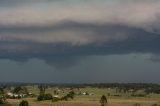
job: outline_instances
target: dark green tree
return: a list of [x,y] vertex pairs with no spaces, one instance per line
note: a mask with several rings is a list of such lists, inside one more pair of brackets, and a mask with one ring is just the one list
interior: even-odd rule
[[13,93],[20,94],[21,93],[28,94],[28,91],[26,87],[24,87],[18,86],[14,88]]
[[3,95],[4,93],[4,92],[3,88],[0,88],[0,95]]
[[101,99],[100,100],[101,106],[106,106],[107,104],[107,99],[105,95],[102,95]]
[[28,101],[22,100],[19,105],[20,106],[29,106],[29,105]]

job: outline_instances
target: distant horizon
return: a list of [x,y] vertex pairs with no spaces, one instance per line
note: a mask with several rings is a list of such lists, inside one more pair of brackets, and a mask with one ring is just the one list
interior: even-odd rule
[[107,84],[105,85],[110,84],[148,84],[146,85],[151,84],[156,85],[160,85],[160,83],[146,83],[136,82],[138,83],[131,82],[127,83],[123,82],[115,82],[101,83],[55,83],[45,82],[47,83],[43,82],[45,83],[37,82],[0,82],[0,86],[2,86],[4,84],[13,85],[11,84],[16,85],[29,85],[27,84],[31,85],[29,84],[34,85],[46,85],[44,84],[49,85],[56,85],[54,86],[58,85],[56,86],[61,85],[96,85],[97,84],[102,85],[105,84],[103,85]]

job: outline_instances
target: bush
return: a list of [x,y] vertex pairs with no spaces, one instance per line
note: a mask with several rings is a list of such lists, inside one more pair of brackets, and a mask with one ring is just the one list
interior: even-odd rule
[[53,98],[54,97],[50,94],[45,94],[45,100],[52,100]]
[[52,100],[53,98],[54,97],[50,94],[40,94],[37,98],[38,101],[48,100]]
[[56,102],[60,100],[59,98],[55,97],[53,97],[52,102]]
[[40,101],[44,100],[44,95],[42,94],[40,94],[37,98],[38,101]]
[[64,96],[64,98],[63,96],[61,100],[69,101],[68,100],[68,96]]
[[133,94],[130,96],[137,97],[145,97],[147,95],[145,94]]
[[20,102],[19,106],[29,106],[29,105],[28,101],[23,100],[23,101]]
[[70,94],[67,94],[66,97],[72,99],[74,98],[74,95]]
[[66,96],[67,98],[74,99],[74,95],[75,95],[74,91],[69,92]]
[[133,106],[142,106],[138,103],[134,103],[136,104],[133,104]]
[[160,106],[160,105],[156,104],[152,104],[152,105],[149,106]]

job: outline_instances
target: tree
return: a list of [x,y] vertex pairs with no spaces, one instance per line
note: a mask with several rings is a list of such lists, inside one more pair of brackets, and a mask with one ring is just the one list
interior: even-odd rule
[[21,93],[28,94],[28,91],[26,87],[24,87],[18,86],[14,88],[13,93],[20,94]]
[[41,85],[39,86],[38,87],[40,91],[40,94],[45,94],[45,91],[46,87]]
[[58,95],[59,93],[58,94],[57,90],[54,90],[54,95]]
[[3,88],[0,88],[0,95],[3,95],[4,93],[4,92]]
[[105,95],[102,95],[101,99],[100,100],[101,106],[106,106],[107,102],[107,99]]
[[20,106],[29,106],[29,105],[28,101],[22,100],[19,105]]

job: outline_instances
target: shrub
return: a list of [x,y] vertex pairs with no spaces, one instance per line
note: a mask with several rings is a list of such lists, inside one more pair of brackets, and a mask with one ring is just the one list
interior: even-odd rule
[[133,104],[133,106],[142,106],[138,103],[134,103],[136,104]]
[[160,106],[160,105],[156,104],[152,104],[152,105],[149,106]]
[[42,101],[44,98],[43,94],[40,94],[37,98],[38,101]]
[[[74,91],[69,92],[66,96],[66,98],[74,99],[75,94]],[[66,99],[65,98],[65,100],[66,100]]]
[[60,100],[59,98],[55,97],[53,97],[52,102],[56,102]]
[[20,102],[19,106],[29,106],[29,105],[28,101],[23,100],[23,101]]
[[62,97],[61,101],[62,100],[68,101],[68,98],[69,97],[66,96]]
[[72,99],[74,98],[74,95],[70,94],[67,94],[66,97]]
[[53,98],[54,97],[50,94],[45,94],[45,100],[52,100]]
[[40,94],[37,98],[38,101],[48,100],[52,100],[53,98],[54,97],[50,94]]
[[145,94],[133,94],[130,96],[137,97],[145,97],[147,95]]
[[86,95],[89,95],[88,91],[87,93],[86,91]]

